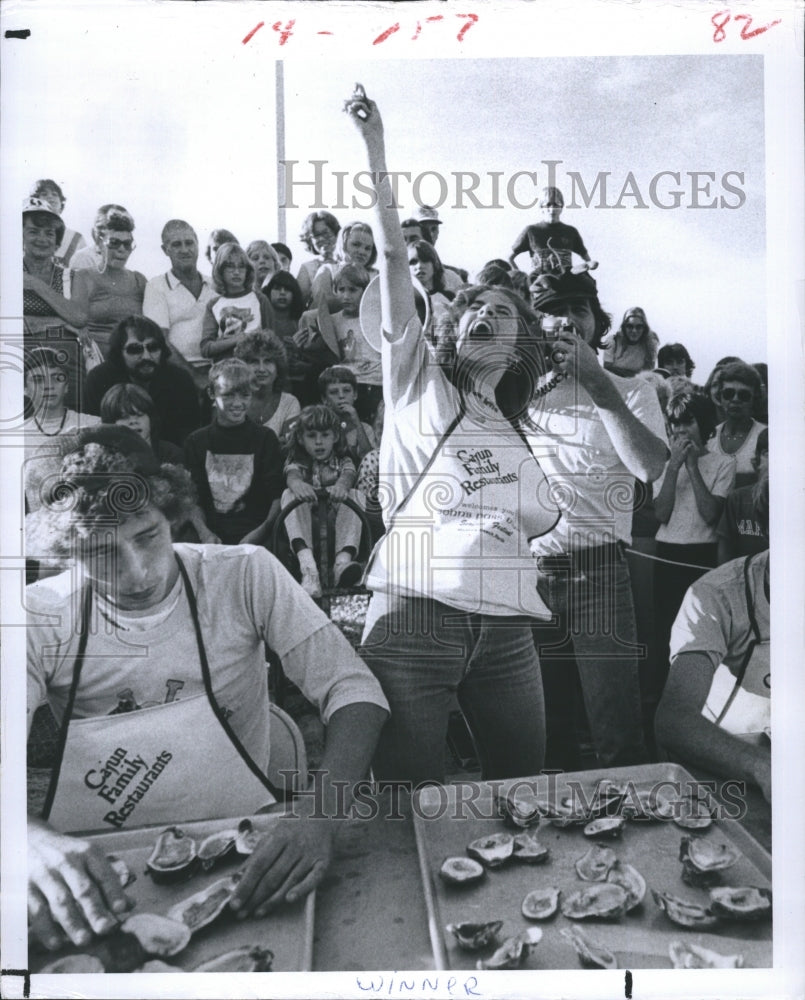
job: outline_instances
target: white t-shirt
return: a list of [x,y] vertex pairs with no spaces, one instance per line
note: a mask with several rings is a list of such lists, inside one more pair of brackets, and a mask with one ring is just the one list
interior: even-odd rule
[[250,291],[243,295],[234,297],[222,296],[213,302],[210,308],[218,324],[218,337],[223,336],[227,318],[234,317],[239,321],[239,328],[233,332],[242,333],[251,333],[262,329],[260,303],[254,291]]
[[201,362],[200,343],[207,303],[217,294],[209,279],[202,275],[202,286],[198,298],[170,271],[151,279],[146,285],[143,303],[143,315],[157,323],[162,328],[168,331],[168,341],[190,362]]
[[346,316],[342,310],[331,315],[341,355],[341,364],[353,372],[358,382],[370,385],[382,385],[382,367],[381,354],[369,345],[361,330],[360,318]]
[[[178,544],[173,547],[185,564],[197,598],[199,618],[216,699],[245,748],[262,768],[268,761],[268,698],[265,644],[278,654],[286,674],[319,709],[325,725],[334,711],[350,703],[367,702],[388,708],[380,686],[335,625],[313,603],[272,555],[254,546],[210,546]],[[106,716],[110,712],[147,707],[202,693],[203,689],[195,631],[181,578],[162,604],[143,613],[113,614],[118,628],[101,611],[109,606],[93,592],[93,617],[98,626],[91,632],[73,712],[75,718]],[[46,699],[59,720],[66,706],[79,639],[76,626],[80,581],[70,571],[26,587],[28,615],[28,716]]]
[[[696,504],[693,488],[687,467],[683,464],[679,469],[674,506],[669,521],[660,525],[656,535],[657,541],[680,545],[713,543],[717,541],[718,522],[707,524],[702,517]],[[699,457],[698,468],[705,485],[713,496],[725,498],[733,487],[735,477],[736,465],[733,457],[708,452]],[[668,465],[654,486],[655,498],[662,488]]]
[[752,425],[741,447],[735,452],[730,455],[721,447],[721,434],[724,424],[719,424],[716,428],[714,435],[709,439],[706,446],[708,451],[718,455],[731,457],[736,460],[736,476],[749,476],[754,477],[756,473],[752,463],[756,450],[757,438],[767,425],[753,420]]

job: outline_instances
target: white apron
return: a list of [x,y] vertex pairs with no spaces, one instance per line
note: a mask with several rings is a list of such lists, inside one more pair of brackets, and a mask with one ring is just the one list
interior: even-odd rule
[[60,734],[59,756],[53,772],[42,816],[62,832],[107,831],[156,824],[170,825],[192,821],[249,815],[275,800],[278,793],[247,753],[215,700],[193,591],[187,572],[177,557],[194,623],[205,693],[125,714],[81,719],[70,719],[86,652],[91,593],[86,589],[81,640],[73,670],[73,678]]
[[754,600],[751,592],[749,569],[750,559],[746,558],[744,569],[745,595],[750,625],[753,636],[736,674],[724,664],[720,664],[715,672],[702,714],[706,718],[733,735],[743,735],[768,731],[770,724],[770,641],[762,639],[754,610]]

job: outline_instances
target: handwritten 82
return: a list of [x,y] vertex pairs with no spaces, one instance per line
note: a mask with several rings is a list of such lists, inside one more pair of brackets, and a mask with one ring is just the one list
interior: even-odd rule
[[[416,41],[422,32],[423,26],[431,23],[442,22],[455,27],[455,18],[463,22],[455,37],[455,41],[462,42],[469,29],[479,21],[479,15],[474,13],[458,13],[453,15],[435,15],[417,21],[409,40]],[[270,29],[278,34],[278,45],[283,46],[293,37],[296,24],[296,19],[290,19],[284,23],[280,21],[274,22]],[[379,34],[372,40],[371,44],[376,45],[384,43],[393,35],[400,31],[402,26],[400,22],[395,22]],[[260,21],[242,40],[242,44],[246,44],[265,26],[265,22]],[[333,36],[335,32],[327,30],[319,30],[314,33],[320,36]]]
[[710,20],[714,28],[713,40],[716,44],[727,39],[726,27],[730,20],[737,22],[745,22],[741,29],[740,34],[741,40],[749,40],[764,33],[772,27],[782,22],[779,18],[769,23],[756,28],[752,28],[752,16],[747,14],[737,14],[733,16],[728,10],[723,10],[712,15]]

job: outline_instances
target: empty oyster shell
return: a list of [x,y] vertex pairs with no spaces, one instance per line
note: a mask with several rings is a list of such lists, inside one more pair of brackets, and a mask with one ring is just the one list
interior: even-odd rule
[[588,811],[588,818],[592,820],[602,816],[614,817],[620,813],[621,806],[625,799],[628,790],[626,786],[612,782],[607,779],[602,779],[596,787],[594,796]]
[[136,880],[136,875],[130,869],[126,862],[115,855],[107,855],[107,860],[117,875],[120,883],[121,888],[125,888]]
[[607,969],[614,969],[618,967],[615,955],[604,947],[590,940],[588,936],[577,926],[560,928],[561,935],[569,940],[584,966]]
[[116,931],[94,941],[92,945],[92,952],[100,961],[108,973],[125,973],[130,972],[139,967],[148,957],[138,938],[134,934],[120,930]]
[[542,937],[542,932],[539,928],[533,927],[528,929],[518,936],[509,938],[486,960],[479,959],[476,964],[476,968],[480,970],[498,970],[519,968],[523,963],[530,950],[538,944]]
[[446,858],[440,869],[439,874],[445,882],[455,885],[464,885],[471,884],[483,878],[485,874],[485,869],[480,863],[472,859],[460,856]]
[[168,957],[176,955],[186,947],[191,937],[191,931],[185,923],[176,921],[160,915],[148,913],[139,913],[131,916],[123,923],[121,928],[124,932],[134,934],[147,954]]
[[497,935],[503,925],[503,921],[497,920],[484,923],[463,922],[458,924],[446,924],[446,930],[454,935],[459,945],[466,950],[471,951],[481,950],[491,944],[497,943]]
[[669,954],[674,968],[679,969],[737,968],[743,968],[744,960],[742,954],[726,956],[690,942],[679,940],[674,940],[669,943]]
[[549,848],[540,843],[533,834],[523,833],[514,836],[512,857],[516,861],[532,864],[541,864],[548,860],[550,853]]
[[578,875],[582,880],[592,882],[601,882],[605,880],[610,870],[617,861],[617,856],[612,849],[595,842],[586,853],[574,863]]
[[250,946],[246,945],[235,949],[205,961],[195,967],[194,972],[264,972],[271,971],[274,955],[269,949],[258,946]]
[[96,956],[82,953],[65,956],[49,963],[39,970],[40,974],[63,973],[73,974],[92,973],[102,973],[106,971],[102,962]]
[[251,855],[255,849],[260,839],[261,835],[254,827],[250,819],[247,818],[240,821],[236,836],[235,848],[238,854],[243,855]]
[[557,911],[561,894],[560,890],[554,887],[533,890],[526,895],[521,905],[521,912],[527,919],[536,920],[546,920],[553,916]]
[[209,870],[234,852],[239,831],[233,830],[224,830],[209,836],[202,841],[198,849],[198,856],[203,870]]
[[564,916],[574,920],[597,919],[618,919],[629,909],[629,896],[624,888],[614,883],[607,882],[589,886],[564,898],[561,903],[561,911]]
[[706,801],[696,795],[689,795],[678,798],[670,803],[673,811],[673,821],[683,829],[707,829],[713,821],[711,808]]
[[548,808],[546,813],[552,826],[562,828],[573,825],[582,825],[589,821],[589,815],[585,808],[578,802],[575,796],[564,796],[557,804],[543,803],[543,808]]
[[139,973],[184,973],[183,969],[177,966],[170,964],[158,959],[154,959],[147,962],[135,971]]
[[584,835],[588,837],[596,837],[619,838],[621,834],[626,821],[624,817],[620,816],[602,816],[586,824],[583,831]]
[[466,848],[468,854],[489,868],[494,868],[503,865],[512,857],[514,845],[514,839],[511,834],[503,833],[498,833],[473,840]]
[[632,819],[645,821],[668,820],[673,818],[674,812],[673,805],[666,799],[659,796],[653,791],[636,791],[631,788],[627,793],[620,810],[622,816]]
[[740,852],[730,844],[723,843],[717,844],[710,840],[702,837],[685,837],[681,840],[679,857],[683,864],[682,879],[688,884],[696,886],[708,886],[717,885],[721,879],[721,872],[736,863],[741,857]]
[[652,894],[656,903],[666,914],[671,921],[685,927],[700,928],[715,926],[719,919],[708,909],[697,903],[681,899],[668,893],[663,893],[652,889]]
[[644,899],[646,891],[646,883],[642,875],[632,865],[618,860],[608,873],[606,880],[620,886],[626,891],[628,898],[627,912],[639,905]]
[[239,881],[239,876],[233,875],[226,878],[217,880],[202,890],[190,896],[171,907],[167,913],[168,919],[183,923],[194,933],[217,918],[226,907]]
[[710,894],[711,908],[714,913],[737,920],[759,920],[771,917],[772,911],[772,894],[769,889],[753,887],[723,887],[711,889]]
[[538,825],[541,817],[541,804],[534,791],[524,786],[517,786],[505,795],[498,795],[495,800],[498,813],[508,825],[517,828],[523,829]]
[[161,832],[146,864],[147,871],[157,883],[183,880],[189,877],[197,867],[197,850],[195,840],[177,827],[170,827]]

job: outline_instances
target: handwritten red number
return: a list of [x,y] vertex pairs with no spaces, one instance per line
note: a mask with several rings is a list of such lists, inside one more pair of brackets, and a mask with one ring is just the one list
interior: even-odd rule
[[280,21],[276,22],[272,25],[272,29],[280,34],[280,38],[279,45],[281,46],[285,44],[291,36],[296,21],[293,19],[287,22],[283,28]]
[[770,28],[782,22],[780,18],[768,24],[750,31],[752,20],[750,15],[741,14],[734,17],[735,21],[743,20],[747,22],[742,28],[740,37],[744,40],[748,40],[765,32]]
[[469,14],[458,14],[457,17],[467,19],[467,23],[463,26],[457,36],[457,41],[461,42],[468,31],[478,20],[478,15],[473,13]]
[[400,24],[396,23],[384,32],[379,35],[372,43],[374,45],[380,44],[389,38],[389,37],[400,29]]
[[436,15],[434,16],[429,16],[425,21],[429,23],[444,20],[443,15]]
[[264,26],[264,22],[260,22],[242,39],[242,44],[247,44],[256,33]]
[[422,29],[421,23],[417,20],[416,28],[414,34],[411,39],[412,41],[416,40],[420,34]]
[[729,12],[725,11],[721,11],[711,16],[711,22],[715,29],[713,36],[713,41],[717,43],[724,41],[726,37],[724,29],[730,18]]

